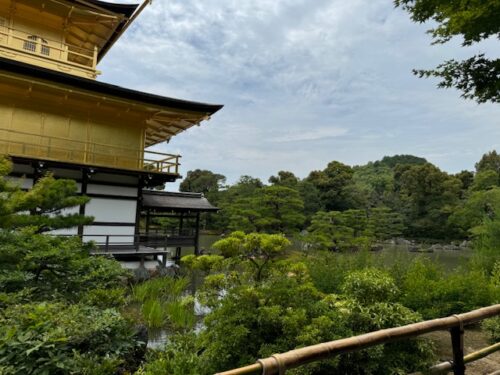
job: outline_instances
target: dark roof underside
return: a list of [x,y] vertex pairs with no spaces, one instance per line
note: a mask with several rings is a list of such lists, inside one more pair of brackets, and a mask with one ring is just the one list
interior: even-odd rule
[[148,209],[153,209],[157,211],[196,211],[200,212],[209,211],[215,211],[219,210],[218,208],[213,206],[202,194],[196,193],[179,193],[159,191],[143,190],[143,196],[142,207]]
[[98,61],[100,61],[120,35],[123,29],[136,10],[140,4],[124,4],[112,3],[96,0],[67,0],[68,2],[93,8],[100,8],[116,14],[120,14],[124,16],[115,30],[104,46],[99,49],[98,57]]
[[206,113],[209,116],[221,109],[223,105],[218,105],[195,102],[172,98],[137,91],[106,83],[79,77],[43,68],[37,66],[0,57],[0,70],[31,77],[38,80],[45,80],[97,93],[116,97],[121,99],[137,101],[155,106]]
[[111,3],[103,1],[95,0],[86,0],[83,2],[80,0],[66,0],[72,3],[83,5],[87,4],[94,5],[97,7],[116,13],[125,15],[127,18],[131,17],[139,5],[137,4],[125,4]]

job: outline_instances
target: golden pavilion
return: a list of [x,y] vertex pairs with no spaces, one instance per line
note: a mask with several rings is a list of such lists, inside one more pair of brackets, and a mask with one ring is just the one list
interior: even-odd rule
[[[78,235],[97,242],[107,249],[120,244],[133,245],[136,251],[152,242],[163,242],[169,239],[155,237],[154,241],[140,228],[141,217],[152,212],[166,212],[199,219],[199,212],[214,209],[201,195],[191,194],[171,195],[147,190],[180,178],[180,156],[153,151],[151,147],[167,141],[181,132],[210,118],[221,106],[170,98],[137,91],[98,81],[98,64],[148,4],[149,0],[140,5],[120,4],[94,0],[0,0],[0,153],[9,155],[14,163],[13,177],[28,190],[39,177],[49,172],[58,178],[71,178],[78,182],[79,192],[92,198],[89,203],[76,209],[81,213],[96,218],[92,225],[61,231],[57,234]],[[174,207],[180,201],[184,201],[185,207]],[[146,208],[143,202],[149,202]]]

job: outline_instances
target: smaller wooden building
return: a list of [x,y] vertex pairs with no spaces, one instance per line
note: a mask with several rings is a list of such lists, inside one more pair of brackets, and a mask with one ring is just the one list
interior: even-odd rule
[[193,248],[196,255],[200,255],[200,243],[199,239],[201,214],[205,212],[216,212],[220,209],[214,206],[200,193],[170,192],[151,190],[143,190],[141,196],[140,230],[138,235],[129,236],[125,238],[121,236],[105,235],[100,239],[92,238],[98,246],[95,254],[110,254],[116,256],[123,256],[138,255],[142,257],[148,255],[156,256],[162,255],[164,261],[168,257],[168,249],[176,248],[172,258],[179,258],[183,247]]
[[143,235],[147,238],[158,236],[166,236],[168,247],[174,247],[178,250],[175,257],[179,256],[180,248],[185,247],[194,247],[194,251],[196,255],[200,254],[199,236],[200,226],[200,215],[204,212],[216,212],[220,209],[214,206],[200,193],[171,192],[144,190],[142,197],[142,210],[141,217],[144,218],[144,230]]

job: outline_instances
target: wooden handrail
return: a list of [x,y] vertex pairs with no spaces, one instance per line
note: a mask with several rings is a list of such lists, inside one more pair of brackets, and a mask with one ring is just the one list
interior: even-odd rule
[[[264,374],[268,375],[283,374],[286,370],[298,367],[313,362],[333,357],[340,354],[359,350],[373,346],[419,336],[423,334],[435,331],[463,327],[500,314],[500,303],[462,314],[421,322],[399,327],[391,328],[347,338],[319,344],[293,350],[260,360],[255,364],[240,368],[219,373],[215,375],[257,375]],[[463,374],[459,369],[455,374]]]
[[[96,66],[94,62],[96,59],[97,51],[74,45],[69,44],[42,36],[36,35],[46,41],[47,41],[47,47],[62,54],[67,53],[88,60],[90,65],[79,63],[74,63],[86,67],[95,68]],[[10,38],[26,42],[33,43],[36,45],[42,45],[38,40],[36,41],[30,39],[27,37],[33,34],[22,30],[4,26],[2,31],[0,27],[0,34],[7,36],[7,42],[1,44],[14,47],[12,41],[9,44]],[[21,48],[15,48],[26,52],[31,52]],[[34,51],[30,51],[39,56],[41,54]],[[67,56],[66,59],[55,59],[60,60],[67,61]],[[50,58],[50,56],[42,56]]]
[[[118,167],[122,167],[124,161],[136,165],[135,169],[171,173],[174,168],[174,173],[178,173],[180,155],[175,155],[146,150],[135,149],[98,143],[75,140],[54,136],[48,136],[7,129],[0,129],[0,142],[8,146],[13,145],[22,146],[22,151],[20,155],[7,149],[6,153],[16,156],[39,156],[40,152],[48,158],[52,158],[52,154],[63,152],[74,156],[74,152],[79,152],[85,156],[83,162],[91,164],[98,158],[113,158],[114,164]],[[22,140],[14,140],[8,135],[17,135],[25,137],[36,137],[35,142],[26,142]],[[57,146],[53,145],[53,140],[63,141],[65,146]],[[27,152],[27,148],[32,148],[37,151],[33,155]],[[100,147],[113,152],[100,152],[95,150]],[[6,137],[1,135],[6,133]],[[135,156],[126,156],[128,155],[137,155]]]

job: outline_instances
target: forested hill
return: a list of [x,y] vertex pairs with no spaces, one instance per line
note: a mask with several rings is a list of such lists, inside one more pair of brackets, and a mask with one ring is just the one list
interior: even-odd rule
[[500,155],[493,151],[485,154],[477,164],[475,171],[463,171],[457,174],[448,174],[423,158],[410,155],[387,156],[378,161],[359,166],[349,166],[337,161],[332,161],[322,170],[311,171],[303,180],[288,171],[280,171],[268,179],[267,183],[250,176],[243,176],[234,185],[226,185],[225,176],[206,170],[189,171],[179,190],[204,193],[211,202],[222,209],[220,213],[205,217],[205,228],[220,231],[242,230],[248,232],[286,233],[291,234],[307,230],[313,233],[325,223],[334,228],[337,237],[341,233],[351,237],[374,237],[381,239],[397,236],[409,238],[444,240],[465,239],[477,231],[485,216],[494,220],[500,209]]

